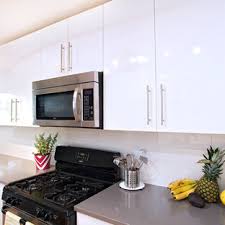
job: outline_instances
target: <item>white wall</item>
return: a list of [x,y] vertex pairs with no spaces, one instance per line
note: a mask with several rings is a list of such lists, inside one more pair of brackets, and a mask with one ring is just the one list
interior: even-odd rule
[[[58,144],[89,147],[110,150],[119,151],[123,153],[131,152],[141,148],[147,149],[150,160],[150,165],[142,168],[142,177],[145,182],[158,185],[165,186],[171,181],[175,179],[184,177],[199,178],[201,175],[201,166],[195,162],[200,159],[203,152],[211,145],[215,147],[225,147],[225,135],[211,135],[189,134],[150,133],[146,132],[130,132],[108,131],[85,129],[61,128],[26,128],[0,127],[0,133],[1,141],[0,154],[7,154],[29,159],[33,159],[32,151],[34,150],[33,144],[35,135],[42,132],[50,133],[59,132],[59,140]],[[225,187],[225,173],[221,180],[221,188]]]

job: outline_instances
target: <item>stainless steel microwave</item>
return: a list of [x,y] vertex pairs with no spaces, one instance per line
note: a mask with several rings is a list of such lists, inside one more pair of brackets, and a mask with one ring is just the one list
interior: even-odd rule
[[47,126],[73,127],[96,128],[103,128],[103,72],[89,72],[50,79],[32,82],[33,96],[33,121],[34,125]]

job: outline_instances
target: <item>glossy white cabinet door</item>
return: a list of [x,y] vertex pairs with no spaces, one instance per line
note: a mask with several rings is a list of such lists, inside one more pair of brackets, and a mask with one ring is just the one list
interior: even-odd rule
[[15,118],[13,114],[13,106],[15,106],[16,105],[12,102],[16,97],[11,93],[9,89],[10,87],[10,83],[12,83],[12,76],[10,76],[11,69],[13,65],[12,61],[10,57],[10,50],[9,45],[5,45],[0,47],[0,61],[2,62],[0,65],[0,125],[8,125],[13,124],[13,121]]
[[41,77],[42,79],[46,79],[54,77],[61,76],[66,74],[66,64],[67,66],[66,58],[67,52],[66,46],[68,34],[68,25],[67,20],[63,20],[65,21],[62,21],[52,25],[45,28],[40,31],[41,35]]
[[69,26],[69,42],[67,46],[68,50],[68,57],[67,69],[68,73],[76,73],[92,71],[103,71],[103,6],[100,6],[81,13],[73,17],[68,20]]
[[155,85],[155,60],[154,37],[154,0],[114,0],[104,5],[104,71],[105,75],[104,84],[104,119],[104,125],[105,129],[114,130],[134,130],[149,131],[156,129]]
[[14,121],[15,123],[15,118],[14,109],[13,104],[15,104],[15,102],[12,102],[15,100],[15,96],[5,93],[0,93],[0,125],[6,125],[13,124]]
[[92,217],[90,217],[86,215],[79,213],[77,213],[77,225],[112,225],[112,224],[96,219]]
[[[199,0],[195,1],[177,0],[168,1],[166,0],[156,0],[156,25],[157,61],[158,97],[158,131],[164,131],[187,132],[214,133],[225,133],[225,107],[223,103],[225,96],[224,88],[225,78],[225,72],[224,57],[225,47],[224,43],[225,35],[224,23],[225,19],[225,2],[221,0],[212,1],[210,0]],[[163,85],[161,91],[159,85]]]
[[[39,32],[36,32],[11,42],[3,47],[0,51],[0,55],[3,54],[5,62],[3,78],[2,78],[5,82],[0,84],[0,97],[3,102],[3,107],[8,108],[5,111],[5,122],[1,120],[1,124],[15,124],[28,125],[32,125],[32,81],[40,79],[40,75],[41,73],[40,69],[41,65],[40,50],[40,37]],[[6,116],[8,112],[8,118],[13,118],[12,122],[10,123]],[[11,98],[14,101],[11,105]],[[8,96],[7,99],[4,97]],[[19,102],[14,102],[17,100]]]

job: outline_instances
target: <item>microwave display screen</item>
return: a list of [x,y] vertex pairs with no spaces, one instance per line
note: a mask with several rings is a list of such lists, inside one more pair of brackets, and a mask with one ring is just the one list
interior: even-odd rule
[[86,121],[90,121],[94,120],[94,94],[93,89],[84,89],[83,92],[83,120]]
[[69,91],[71,92],[55,93],[39,95],[36,96],[36,113],[37,119],[42,119],[47,120],[45,119],[62,120],[60,119],[67,120],[74,120],[73,109],[73,97],[74,91]]

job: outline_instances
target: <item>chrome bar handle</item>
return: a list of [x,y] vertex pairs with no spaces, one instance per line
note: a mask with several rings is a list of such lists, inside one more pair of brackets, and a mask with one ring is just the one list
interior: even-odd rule
[[164,126],[166,121],[165,116],[166,105],[165,104],[165,98],[166,90],[163,84],[161,84],[160,87],[161,104],[161,126]]
[[15,120],[17,123],[19,119],[18,116],[18,105],[19,101],[17,98],[15,101]]
[[68,72],[72,72],[72,50],[73,46],[72,46],[71,42],[68,42]]
[[61,44],[60,51],[60,65],[61,63],[60,67],[62,67],[60,69],[61,73],[65,71],[65,61],[64,63],[65,55],[65,48],[63,44]]
[[80,92],[78,94],[78,121],[81,122],[82,120],[82,113],[83,109],[82,111],[83,106],[82,101],[82,92],[80,89]]
[[150,86],[148,84],[146,88],[147,96],[147,125],[151,125],[150,124],[152,121],[152,90]]
[[75,88],[74,94],[73,97],[73,109],[74,117],[76,122],[81,122],[81,101],[82,103],[81,98],[82,98],[81,93],[79,90],[79,88]]
[[14,122],[13,113],[13,105],[15,102],[12,98],[11,100],[11,107],[10,112],[11,116],[10,114],[11,118],[11,122]]
[[77,119],[77,100],[78,90],[80,89],[76,88],[75,89],[73,96],[73,112],[75,120]]

